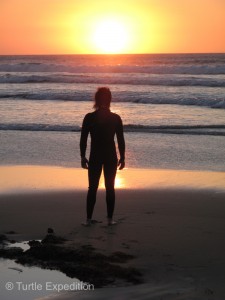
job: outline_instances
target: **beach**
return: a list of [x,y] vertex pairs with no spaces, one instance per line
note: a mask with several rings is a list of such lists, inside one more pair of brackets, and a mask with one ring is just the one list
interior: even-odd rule
[[[101,55],[22,55],[0,56],[0,144],[0,253],[1,283],[0,298],[5,300],[64,299],[106,299],[181,300],[224,300],[224,262],[225,164],[224,160],[225,136],[225,58],[225,54],[147,54]],[[116,189],[115,226],[107,226],[104,182],[101,178],[92,225],[88,227],[81,226],[86,217],[86,195],[88,187],[87,171],[81,169],[79,144],[82,121],[85,115],[93,110],[93,95],[99,86],[108,86],[112,92],[111,111],[120,115],[123,121],[126,146],[126,169],[117,172],[115,184]],[[48,290],[43,286],[49,281],[60,284],[70,284],[74,282],[88,282],[95,285],[94,291],[78,290],[74,291],[63,288],[60,292]],[[29,284],[30,290],[18,291],[17,281]],[[5,289],[8,282],[14,283],[14,290]],[[90,151],[90,140],[88,140],[87,159]],[[38,283],[43,289],[37,291]]]
[[225,1],[184,1],[77,0],[52,1],[0,0],[0,255],[0,300],[201,300],[225,300],[225,122]]
[[80,224],[84,221],[85,211],[86,185],[86,171],[79,169],[37,166],[3,166],[0,174],[5,174],[0,197],[1,207],[0,227],[2,233],[17,241],[40,240],[46,235],[47,228],[52,227],[56,234],[65,238],[75,248],[85,244],[91,246],[98,252],[107,255],[117,252],[121,252],[134,256],[126,265],[136,268],[142,275],[142,282],[139,286],[118,282],[91,292],[86,291],[53,293],[45,299],[104,299],[106,292],[108,299],[115,299],[119,296],[125,299],[223,299],[224,291],[224,256],[225,244],[223,236],[225,204],[224,199],[225,191],[224,180],[225,174],[221,172],[198,172],[167,170],[127,169],[118,173],[116,209],[115,218],[119,223],[115,226],[106,226],[106,216],[105,193],[102,185],[99,191],[94,217],[97,222],[89,227],[84,227]]

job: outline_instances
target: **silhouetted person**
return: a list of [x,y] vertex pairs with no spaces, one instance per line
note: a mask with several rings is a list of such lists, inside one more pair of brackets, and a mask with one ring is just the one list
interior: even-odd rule
[[[94,105],[95,111],[87,114],[84,118],[82,126],[80,142],[81,162],[81,167],[88,170],[89,187],[87,195],[87,204],[86,209],[87,215],[87,219],[84,225],[90,225],[96,200],[96,195],[102,170],[103,168],[105,182],[108,225],[113,225],[117,223],[113,221],[113,215],[115,203],[115,192],[114,188],[116,172],[118,165],[120,170],[124,168],[125,164],[125,144],[123,130],[123,125],[120,116],[110,111],[111,95],[111,91],[105,87],[100,87],[95,94],[95,103]],[[89,132],[91,137],[91,147],[89,161],[87,159],[85,155],[86,154],[87,140]],[[116,134],[120,157],[118,162],[114,138]]]

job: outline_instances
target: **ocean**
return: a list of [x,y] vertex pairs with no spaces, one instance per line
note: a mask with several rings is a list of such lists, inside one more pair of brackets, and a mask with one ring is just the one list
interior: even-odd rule
[[80,167],[79,150],[79,138],[82,121],[85,114],[92,111],[94,93],[99,86],[107,86],[111,89],[113,97],[111,110],[119,114],[123,119],[127,149],[126,160],[127,168],[142,168],[198,170],[225,171],[225,54],[141,54],[137,55],[53,55],[19,56],[0,56],[0,165],[21,164],[51,165],[71,167]]

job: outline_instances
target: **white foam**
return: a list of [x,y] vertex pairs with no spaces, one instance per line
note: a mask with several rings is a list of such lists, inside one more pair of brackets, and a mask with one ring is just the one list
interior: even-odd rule
[[102,74],[96,73],[92,74],[82,73],[75,74],[69,73],[44,73],[14,72],[9,73],[4,73],[0,75],[0,83],[65,83],[69,83],[74,84],[79,83],[106,84],[112,84],[123,85],[121,84],[135,85],[178,86],[195,86],[218,87],[225,87],[225,76],[221,75],[201,75],[197,76],[170,74],[144,74],[140,73],[130,74],[129,75],[121,73],[106,73]]
[[120,65],[115,66],[101,65],[95,66],[91,65],[79,66],[73,66],[65,64],[33,63],[18,63],[4,64],[4,63],[0,65],[0,72],[57,72],[82,73],[136,73],[159,74],[194,74],[192,75],[205,74],[213,75],[220,74],[225,74],[225,65],[163,65],[147,65],[143,66],[127,65]]

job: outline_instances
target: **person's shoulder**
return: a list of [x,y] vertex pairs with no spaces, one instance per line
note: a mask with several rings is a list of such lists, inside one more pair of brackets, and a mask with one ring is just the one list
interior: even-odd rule
[[90,112],[86,114],[84,118],[87,119],[92,118],[95,112]]
[[115,113],[112,113],[111,111],[112,116],[114,120],[117,124],[121,124],[122,120],[120,116],[121,115],[119,115]]
[[83,122],[83,124],[87,126],[88,125],[92,122],[93,118],[93,112],[89,112],[91,113],[87,113],[84,117]]
[[116,113],[111,112],[111,114],[115,119],[120,120],[121,119],[120,115],[119,115]]

